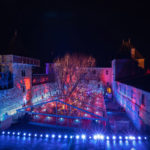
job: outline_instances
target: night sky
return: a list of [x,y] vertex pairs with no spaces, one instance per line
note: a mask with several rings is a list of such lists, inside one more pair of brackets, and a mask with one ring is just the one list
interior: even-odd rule
[[99,66],[106,66],[110,65],[111,60],[116,57],[116,53],[120,48],[123,39],[127,40],[129,37],[135,47],[141,52],[143,56],[149,59],[148,53],[150,50],[150,12],[148,3],[132,1],[122,1],[118,2],[103,0],[84,1],[83,3],[76,1],[70,1],[66,2],[58,0],[42,0],[40,4],[36,1],[29,0],[1,0],[0,5],[0,54],[14,54],[23,56],[27,56],[40,59],[42,62],[51,61],[58,56],[62,56],[66,53],[82,53],[91,55],[95,57]]

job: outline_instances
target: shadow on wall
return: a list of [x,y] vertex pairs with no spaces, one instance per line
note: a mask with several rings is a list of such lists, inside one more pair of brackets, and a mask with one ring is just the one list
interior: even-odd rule
[[9,67],[10,66],[5,66],[5,69],[4,66],[0,66],[0,90],[8,89],[13,88],[13,74],[10,72]]

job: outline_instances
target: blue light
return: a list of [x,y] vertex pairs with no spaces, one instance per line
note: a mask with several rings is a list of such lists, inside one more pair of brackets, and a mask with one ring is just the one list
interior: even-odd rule
[[43,134],[41,134],[40,137],[43,137]]
[[47,134],[44,136],[47,138],[50,136]]
[[5,134],[5,131],[2,131],[2,134]]
[[70,139],[74,138],[72,137],[74,136],[70,136]]
[[82,134],[81,137],[83,140],[86,139],[86,135]]
[[112,139],[115,140],[116,140],[116,136],[113,136]]
[[131,140],[135,140],[135,137],[133,136],[129,136],[130,141]]
[[19,137],[20,133],[20,132],[18,132],[17,134]]
[[23,136],[26,136],[26,133],[24,133]]
[[95,141],[97,139],[97,135],[94,135],[93,139],[94,138]]
[[76,139],[79,139],[79,135],[76,135]]
[[67,135],[65,135],[64,138],[67,138]]
[[[111,136],[105,136],[102,134],[95,134],[92,136],[87,136],[86,134],[76,135],[66,135],[68,134],[64,135],[58,134],[57,136],[59,138],[59,139],[63,137],[65,139],[69,138],[71,139],[75,138],[76,139],[80,139],[84,140],[88,138],[88,139],[92,139],[93,138],[95,140],[102,140],[106,139],[107,141],[111,139],[112,138],[113,140],[114,141],[118,140],[120,143],[121,144],[122,139],[123,139],[127,140],[125,141],[132,140],[133,142],[138,139],[141,142],[140,140],[148,140],[148,137],[146,136],[138,136],[136,137],[131,135],[129,136],[120,136],[112,135],[112,137]],[[27,136],[31,137],[31,135],[32,137],[32,133],[21,132],[17,132],[11,131],[13,132],[7,131],[8,132],[2,131],[1,134],[14,135],[19,135],[17,136],[21,135],[24,136],[24,139],[26,135]],[[50,136],[49,134],[39,134],[39,136],[39,137],[43,137],[46,136],[44,137],[49,138]],[[53,138],[57,137],[56,136],[55,134],[52,134],[51,137]],[[34,133],[36,134],[33,134],[34,137],[37,137],[38,135],[38,134]]]
[[79,122],[80,124],[80,120],[79,119],[75,119],[74,122],[78,124]]
[[55,138],[55,134],[52,134],[52,138]]
[[102,135],[97,134],[97,139],[100,139],[100,136]]
[[100,135],[100,139],[103,140],[104,139],[104,135]]
[[60,122],[64,122],[64,118],[60,118],[59,120]]
[[10,133],[8,130],[7,134],[9,135]]

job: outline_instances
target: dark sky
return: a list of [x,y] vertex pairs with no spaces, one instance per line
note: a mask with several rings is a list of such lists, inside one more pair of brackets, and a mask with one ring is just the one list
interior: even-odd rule
[[[98,66],[107,66],[114,57],[116,52],[120,48],[122,40],[130,38],[134,46],[147,58],[149,58],[150,42],[150,12],[148,3],[132,1],[122,1],[118,2],[103,0],[98,0],[84,1],[84,3],[73,1],[64,2],[63,0],[42,0],[40,4],[36,1],[28,0],[4,0],[0,2],[0,54],[13,54],[27,56],[40,59],[44,62],[47,61],[51,61],[56,57],[64,55],[67,52],[71,53],[78,52],[93,55],[97,60]],[[16,40],[15,41],[14,35],[15,30],[18,32]],[[16,41],[16,45],[14,47],[13,44]]]

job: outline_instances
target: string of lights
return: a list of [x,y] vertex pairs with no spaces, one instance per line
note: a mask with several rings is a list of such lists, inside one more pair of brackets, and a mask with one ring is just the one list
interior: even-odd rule
[[83,134],[55,134],[54,133],[52,134],[36,133],[24,132],[16,131],[18,132],[12,131],[13,132],[9,131],[3,131],[2,130],[1,135],[12,136],[16,136],[29,137],[46,138],[55,138],[62,139],[60,138],[65,139],[74,139],[78,140],[79,139],[86,140],[90,139],[97,140],[150,140],[150,137],[146,136],[134,136],[128,135],[130,136],[124,135],[125,136],[111,135],[95,134],[91,135]]

